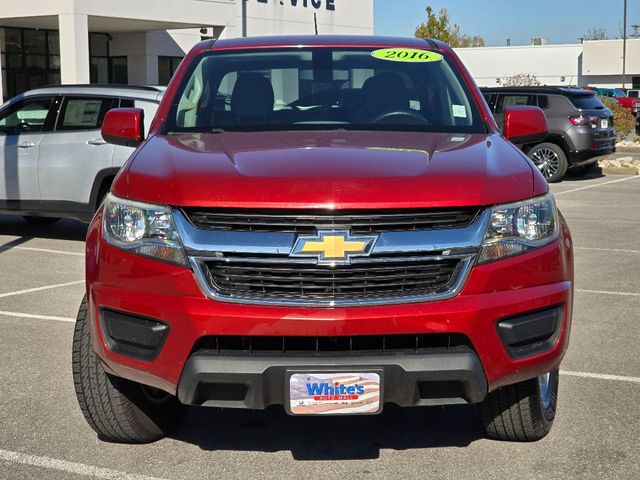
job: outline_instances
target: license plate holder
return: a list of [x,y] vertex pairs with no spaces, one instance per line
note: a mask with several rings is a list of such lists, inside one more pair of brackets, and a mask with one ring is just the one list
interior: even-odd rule
[[296,416],[361,415],[373,415],[381,413],[383,406],[383,370],[371,370],[359,371],[353,369],[342,371],[287,371],[285,384],[286,394],[285,409],[288,414]]

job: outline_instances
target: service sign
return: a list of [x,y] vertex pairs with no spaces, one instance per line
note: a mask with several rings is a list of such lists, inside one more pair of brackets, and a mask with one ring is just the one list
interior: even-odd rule
[[258,3],[267,4],[272,4],[270,3],[279,4],[285,6],[297,7],[304,8],[311,8],[317,10],[335,11],[335,0],[257,0]]

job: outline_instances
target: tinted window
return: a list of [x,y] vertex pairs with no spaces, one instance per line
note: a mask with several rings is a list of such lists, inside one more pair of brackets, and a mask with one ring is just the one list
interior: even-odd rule
[[106,113],[114,105],[114,99],[108,98],[71,98],[67,97],[64,102],[58,122],[57,130],[84,130],[99,129]]
[[510,106],[535,105],[534,101],[534,96],[530,95],[522,94],[508,94],[504,95],[499,95],[498,98],[495,110],[495,114],[501,114],[504,112],[504,108]]
[[[253,131],[268,130],[323,129],[399,130],[481,133],[484,127],[477,110],[457,72],[446,56],[422,50],[409,53],[403,49],[384,51],[391,56],[395,52],[399,57],[391,59],[381,58],[384,54],[368,48],[320,48],[217,52],[205,54],[194,62],[178,90],[166,127],[170,132],[207,131],[215,129]],[[430,61],[401,61],[411,54]]]
[[20,101],[13,105],[0,115],[0,133],[13,134],[39,132],[44,130],[45,124],[53,101],[53,97],[41,97]]
[[570,100],[576,108],[584,110],[602,109],[606,108],[602,103],[597,96],[590,94],[586,95],[575,95],[569,98]]
[[537,95],[538,108],[539,107],[543,109],[544,109],[548,108],[549,104],[549,97],[545,95]]

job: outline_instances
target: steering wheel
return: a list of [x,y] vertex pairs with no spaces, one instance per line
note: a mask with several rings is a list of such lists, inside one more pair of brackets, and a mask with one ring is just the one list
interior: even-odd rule
[[401,122],[389,121],[394,119],[409,118],[414,121],[413,124],[432,125],[425,117],[418,113],[414,111],[410,110],[397,110],[395,111],[387,112],[379,115],[372,120],[371,123],[376,124],[384,122],[392,124]]
[[19,132],[28,132],[30,131],[32,126],[30,123],[23,119],[16,125],[16,130]]

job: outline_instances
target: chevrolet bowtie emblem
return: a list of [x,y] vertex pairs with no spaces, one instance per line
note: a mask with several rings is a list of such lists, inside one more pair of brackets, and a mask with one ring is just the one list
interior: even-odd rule
[[351,236],[349,231],[319,231],[317,236],[299,236],[291,252],[290,256],[305,257],[313,257],[317,258],[319,264],[348,264],[351,257],[362,256],[369,256],[378,238],[377,236]]

